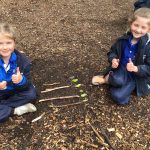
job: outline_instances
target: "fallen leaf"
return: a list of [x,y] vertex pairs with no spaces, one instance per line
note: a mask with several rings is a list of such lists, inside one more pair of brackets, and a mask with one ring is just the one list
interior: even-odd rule
[[73,79],[72,81],[73,83],[77,83],[78,81],[78,79]]
[[81,87],[81,84],[78,84],[74,86],[77,88]]
[[81,95],[82,99],[83,98],[87,96],[87,95],[88,94],[84,93],[82,94]]

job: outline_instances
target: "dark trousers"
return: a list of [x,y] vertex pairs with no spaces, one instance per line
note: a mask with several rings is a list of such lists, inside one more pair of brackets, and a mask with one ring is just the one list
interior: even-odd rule
[[125,67],[121,66],[118,70],[114,71],[111,71],[109,77],[109,82],[111,86],[110,90],[111,96],[114,101],[119,104],[122,104],[123,105],[128,103],[129,101],[130,96],[133,91],[135,88],[135,84],[134,75],[131,73],[127,71]]
[[6,120],[11,114],[15,107],[17,107],[28,103],[31,102],[36,99],[37,96],[36,91],[33,85],[30,85],[27,90],[21,91],[14,91],[16,90],[12,91],[3,93],[1,91],[0,96],[0,122],[2,122]]

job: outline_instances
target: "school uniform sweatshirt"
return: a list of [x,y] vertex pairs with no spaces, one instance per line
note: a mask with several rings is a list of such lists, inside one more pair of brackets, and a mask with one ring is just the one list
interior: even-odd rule
[[[30,82],[30,71],[31,63],[27,57],[22,53],[18,52],[20,51],[15,50],[14,51],[11,55],[9,62],[7,66],[6,65],[3,60],[1,56],[0,59],[0,82],[5,81],[7,82],[7,86],[6,89],[2,90],[0,90],[0,92],[6,92],[12,90],[17,90],[15,89],[19,90],[27,88]],[[22,75],[22,79],[20,83],[16,84],[15,85],[12,81],[12,75],[16,73],[16,70],[18,66]]]

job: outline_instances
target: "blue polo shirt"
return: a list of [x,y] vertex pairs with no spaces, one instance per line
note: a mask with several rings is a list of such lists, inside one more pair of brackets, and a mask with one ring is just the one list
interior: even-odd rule
[[130,59],[134,62],[136,54],[137,54],[138,45],[138,41],[136,44],[132,44],[131,41],[133,37],[131,36],[129,39],[123,42],[123,48],[121,60],[121,64],[126,67],[127,63],[129,62],[129,58],[132,58]]

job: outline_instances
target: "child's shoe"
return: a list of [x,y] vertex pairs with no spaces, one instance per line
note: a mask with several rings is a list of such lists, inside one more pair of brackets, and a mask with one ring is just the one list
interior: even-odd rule
[[37,110],[35,106],[33,104],[29,103],[26,104],[18,107],[17,106],[14,110],[14,114],[19,116],[29,112],[35,112]]
[[96,75],[98,76],[93,76],[92,81],[93,86],[94,85],[98,85],[106,83],[104,76],[100,75]]

